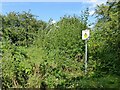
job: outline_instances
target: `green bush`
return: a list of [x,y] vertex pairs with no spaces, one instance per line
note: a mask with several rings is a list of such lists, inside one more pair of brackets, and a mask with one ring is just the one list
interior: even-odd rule
[[[82,31],[89,27],[87,26],[88,14],[88,9],[84,12],[83,16],[79,17],[74,15],[75,16],[65,16],[59,20],[56,24],[50,25],[51,24],[36,19],[33,15],[28,12],[18,13],[12,12],[7,15],[0,15],[3,25],[0,29],[3,33],[2,46],[2,59],[0,63],[2,63],[2,82],[3,88],[59,88],[57,89],[73,88],[77,89],[82,88],[118,88],[120,85],[120,76],[119,78],[120,72],[119,70],[120,66],[119,64],[120,60],[120,53],[119,44],[120,44],[118,24],[118,17],[113,17],[118,14],[117,10],[120,3],[115,3],[111,4],[109,3],[106,5],[102,5],[97,8],[96,12],[99,18],[95,25],[94,30],[90,30],[91,37],[88,43],[88,72],[85,76],[84,71],[84,53],[85,49],[84,44],[85,44],[81,37]],[[104,26],[103,24],[104,21]]]

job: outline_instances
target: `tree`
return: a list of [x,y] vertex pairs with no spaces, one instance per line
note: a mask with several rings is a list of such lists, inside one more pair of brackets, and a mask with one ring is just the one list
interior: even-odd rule
[[4,38],[9,40],[11,44],[14,44],[18,46],[21,45],[25,46],[29,46],[29,44],[32,44],[34,40],[37,35],[36,34],[45,27],[45,22],[36,20],[35,16],[33,15],[29,12],[28,13],[24,12],[20,14],[20,13],[11,12],[10,14],[9,12],[9,14],[5,16],[4,14],[2,17],[2,28],[3,36]]
[[90,49],[93,54],[92,54],[94,58],[97,62],[97,70],[101,72],[102,71],[104,73],[109,73],[116,74],[120,75],[120,74],[119,70],[120,66],[118,63],[120,63],[120,47],[119,49],[120,41],[120,33],[119,26],[120,26],[118,22],[119,22],[119,10],[120,2],[116,3],[114,2],[112,3],[108,3],[105,5],[103,4],[97,7],[96,12],[98,20],[95,27],[95,31],[91,32],[94,34],[90,37],[93,37],[89,40],[91,41],[90,45],[91,43]]

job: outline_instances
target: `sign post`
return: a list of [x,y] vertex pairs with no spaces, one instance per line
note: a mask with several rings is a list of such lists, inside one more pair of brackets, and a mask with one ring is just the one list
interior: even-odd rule
[[84,60],[85,66],[85,74],[87,74],[87,40],[89,39],[90,35],[90,31],[88,30],[83,30],[82,33],[82,40],[85,40],[85,62]]

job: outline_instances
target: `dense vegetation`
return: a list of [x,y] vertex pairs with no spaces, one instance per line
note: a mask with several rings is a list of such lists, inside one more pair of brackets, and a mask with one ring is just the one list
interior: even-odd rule
[[73,16],[65,16],[60,19],[56,24],[51,24],[51,20],[47,23],[43,21],[35,19],[37,18],[29,12],[18,13],[12,12],[6,15],[0,15],[0,19],[2,23],[2,27],[0,29],[2,33],[2,61],[1,59],[2,67],[2,76],[1,74],[2,82],[2,87],[5,88],[34,88],[92,88],[119,88],[120,84],[120,38],[120,34],[119,21],[120,19],[119,14],[120,2],[116,3],[107,3],[106,5],[102,4],[96,8],[96,15],[97,21],[95,27],[90,31],[91,35],[90,39],[88,42],[88,72],[86,76],[84,73],[84,42],[82,39],[81,34],[82,30],[88,29],[87,22],[89,16],[88,9],[84,12],[82,16],[79,17],[75,15]]

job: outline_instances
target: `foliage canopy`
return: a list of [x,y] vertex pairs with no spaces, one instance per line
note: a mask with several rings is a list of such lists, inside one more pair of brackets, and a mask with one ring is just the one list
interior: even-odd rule
[[2,51],[2,59],[0,63],[2,63],[2,76],[1,74],[3,88],[12,88],[10,87],[19,88],[26,88],[30,87],[35,88],[42,88],[46,87],[51,88],[95,88],[102,87],[100,88],[107,87],[111,88],[113,87],[115,88],[120,86],[120,69],[119,71],[120,65],[120,37],[119,22],[120,18],[118,17],[120,4],[119,2],[117,3],[107,3],[106,5],[102,4],[96,8],[97,21],[95,26],[91,32],[91,36],[88,42],[88,49],[89,47],[88,56],[88,73],[85,77],[84,72],[84,42],[81,36],[82,31],[88,28],[87,24],[88,16],[89,16],[88,9],[85,12],[81,17],[75,16],[65,16],[60,19],[56,24],[50,24],[51,19],[48,23],[41,20],[37,20],[36,17],[29,12],[18,13],[12,12],[6,15],[0,15],[0,19],[2,23],[2,28],[0,28],[1,33],[2,37],[1,42],[2,47],[1,53]]

